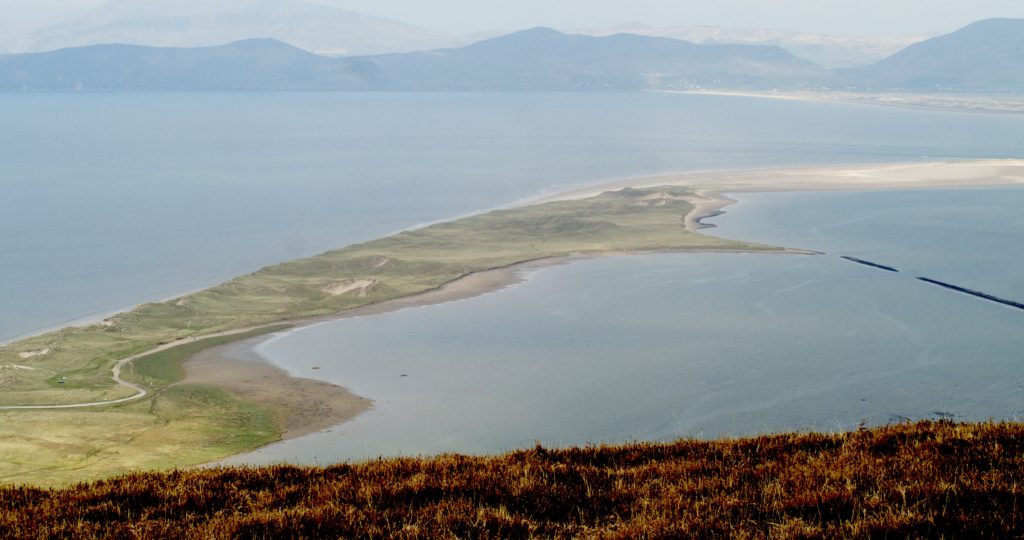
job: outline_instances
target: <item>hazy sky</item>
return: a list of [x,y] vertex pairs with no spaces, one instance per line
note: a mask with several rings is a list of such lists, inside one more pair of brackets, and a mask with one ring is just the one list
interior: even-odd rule
[[661,26],[676,25],[698,25],[759,27],[856,35],[885,35],[951,31],[979,19],[995,17],[1024,17],[1024,0],[430,0],[318,0],[323,3],[402,20],[430,28],[451,32],[463,32],[485,29],[518,28],[541,25],[569,28],[598,25],[603,26],[635,21]]
[[[541,25],[568,29],[578,27],[615,25],[635,21],[656,25],[704,25],[772,28],[852,35],[892,35],[951,31],[975,20],[993,17],[1024,17],[1024,0],[307,0],[381,16],[453,34],[460,34],[491,30],[509,30]],[[105,0],[0,0],[0,18],[15,19],[51,16],[101,5]]]

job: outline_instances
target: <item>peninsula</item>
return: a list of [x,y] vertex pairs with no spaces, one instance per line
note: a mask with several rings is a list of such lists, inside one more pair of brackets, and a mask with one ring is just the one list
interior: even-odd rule
[[575,190],[525,205],[441,223],[304,259],[271,266],[197,293],[158,303],[146,304],[93,325],[68,328],[4,345],[0,354],[0,481],[54,485],[110,476],[133,470],[159,470],[200,464],[340,423],[371,406],[369,401],[328,383],[292,378],[268,364],[226,359],[210,352],[218,346],[326,318],[362,314],[478,294],[514,281],[516,265],[580,256],[659,251],[746,251],[772,253],[810,253],[718,238],[699,233],[701,217],[718,212],[731,201],[720,193],[759,190],[881,189],[1024,184],[1024,160],[967,161],[963,162],[698,173],[629,179]]

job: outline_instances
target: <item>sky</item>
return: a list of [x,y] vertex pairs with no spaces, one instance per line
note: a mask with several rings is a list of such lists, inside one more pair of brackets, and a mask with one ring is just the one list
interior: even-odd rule
[[614,25],[634,21],[660,26],[699,25],[768,28],[847,35],[880,36],[952,31],[976,20],[995,17],[1024,17],[1024,0],[430,0],[319,0],[323,3],[396,19],[433,29],[454,33],[490,29],[521,28],[541,25],[564,28]]
[[[976,20],[994,17],[1024,18],[1024,0],[428,0],[306,0],[393,19],[441,32],[457,35],[499,30],[513,30],[536,26],[548,26],[564,29],[611,26],[629,22],[640,22],[658,26],[701,25],[780,29],[843,35],[881,36],[949,32]],[[57,16],[98,6],[106,0],[0,0],[0,19],[30,19]]]

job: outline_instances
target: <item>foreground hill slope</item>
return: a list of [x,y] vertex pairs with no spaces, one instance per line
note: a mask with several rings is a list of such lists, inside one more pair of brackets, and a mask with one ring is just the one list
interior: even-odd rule
[[285,467],[201,470],[136,475],[54,491],[14,487],[0,488],[0,529],[7,538],[167,538],[396,537],[401,538],[652,537],[793,538],[880,537],[1010,538],[1024,534],[1024,426],[1017,424],[961,424],[921,422],[839,434],[793,434],[708,442],[685,440],[670,444],[644,444],[578,449],[521,451],[498,457],[445,456],[420,459],[394,459],[325,468]]
[[934,38],[912,45],[890,57],[867,67],[839,71],[838,75],[844,85],[857,88],[878,90],[1024,92],[1024,19],[990,19],[974,23],[954,33]]

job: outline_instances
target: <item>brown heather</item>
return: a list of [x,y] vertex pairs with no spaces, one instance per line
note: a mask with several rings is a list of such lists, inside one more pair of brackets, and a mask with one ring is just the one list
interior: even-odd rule
[[559,450],[537,448],[496,457],[444,456],[420,459],[391,459],[322,468],[275,467],[214,469],[138,474],[56,490],[15,487],[0,488],[0,532],[8,538],[510,538],[541,537],[646,538],[791,538],[1020,537],[1024,532],[1021,491],[1024,484],[1024,425],[1009,423],[962,424],[923,422],[838,434],[789,434],[707,442],[686,440],[670,444],[639,444]]

